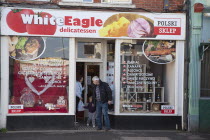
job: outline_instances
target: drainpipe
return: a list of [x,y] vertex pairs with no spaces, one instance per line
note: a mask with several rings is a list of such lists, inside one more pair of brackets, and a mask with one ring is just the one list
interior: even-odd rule
[[206,1],[207,0],[191,0],[191,4],[189,9],[190,11],[190,20],[191,24],[190,29],[190,40],[189,44],[190,48],[190,54],[189,73],[189,84],[188,82],[189,90],[189,105],[188,124],[188,130],[192,132],[195,132],[199,130],[199,108],[200,88],[200,67],[201,63],[200,62],[198,48],[201,41],[201,37],[202,21],[202,13],[195,13],[194,10],[194,4],[199,3],[205,5]]
[[184,80],[185,78],[184,83],[184,98],[183,96],[184,101],[182,102],[184,102],[183,109],[183,125],[182,130],[188,130],[188,107],[189,101],[188,99],[189,89],[188,85],[189,81],[189,66],[190,54],[189,56],[190,48],[190,44],[189,46],[190,40],[190,9],[189,11],[190,5],[190,0],[186,0],[185,2],[186,18],[186,37],[185,58],[185,69],[184,74],[185,72],[184,76],[185,74]]

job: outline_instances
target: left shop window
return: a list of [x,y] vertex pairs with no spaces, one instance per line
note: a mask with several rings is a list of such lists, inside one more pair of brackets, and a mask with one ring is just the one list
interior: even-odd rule
[[69,60],[69,38],[36,37],[12,36],[8,36],[9,57],[9,74],[10,72],[9,81],[10,100],[9,103],[9,113],[68,113],[68,82]]

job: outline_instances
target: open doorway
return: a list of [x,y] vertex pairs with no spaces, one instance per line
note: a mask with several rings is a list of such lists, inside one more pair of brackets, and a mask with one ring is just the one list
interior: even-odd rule
[[[102,72],[102,63],[88,62],[77,62],[76,65],[76,76],[84,77],[83,78],[82,87],[84,87],[84,89],[82,93],[83,102],[86,106],[89,102],[89,97],[93,95],[92,94],[91,88],[93,83],[92,82],[92,78],[95,76],[101,77],[100,76]],[[76,114],[76,118],[75,120],[79,123],[77,124],[82,125],[86,124],[86,122],[88,115],[88,110],[82,111],[78,111],[77,106],[78,108],[78,100],[76,100]]]

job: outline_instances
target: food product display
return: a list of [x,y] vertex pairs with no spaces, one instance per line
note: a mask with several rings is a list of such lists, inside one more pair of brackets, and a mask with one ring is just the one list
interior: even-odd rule
[[118,21],[114,21],[112,24],[108,25],[100,30],[99,31],[100,36],[105,37],[114,37],[127,36],[127,30],[128,26],[130,23],[130,21],[124,17],[121,17]]
[[176,56],[176,46],[175,41],[145,41],[143,51],[144,49],[144,53],[147,58],[151,61],[157,63],[162,63],[162,64],[171,62],[175,60]]
[[44,50],[44,42],[42,38],[40,37],[22,37],[10,36],[12,37],[8,37],[8,44],[10,56],[11,57],[18,60],[31,60],[36,58],[40,55],[41,55]]
[[24,88],[21,93],[22,93],[22,97],[21,95],[20,99],[21,105],[22,103],[24,107],[34,107],[35,101],[35,97],[32,92],[32,90],[28,88]]
[[110,17],[105,21],[104,26],[103,28],[99,30],[99,35],[102,37],[130,37],[134,38],[149,37],[155,37],[154,33],[153,35],[154,29],[153,20],[150,19],[141,15],[135,14],[122,13],[120,14],[116,14]]
[[151,27],[148,21],[147,21],[143,18],[139,18],[137,19],[132,21],[128,28],[128,36],[130,37],[137,38],[150,36],[151,31]]

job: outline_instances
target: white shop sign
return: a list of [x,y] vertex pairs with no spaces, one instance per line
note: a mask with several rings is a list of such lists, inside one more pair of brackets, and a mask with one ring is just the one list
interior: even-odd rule
[[60,10],[38,9],[28,9],[6,8],[2,8],[1,29],[1,35],[10,35],[33,36],[48,36],[71,37],[104,38],[112,38],[135,39],[140,39],[169,40],[185,40],[186,19],[186,15],[183,13],[158,13],[160,14],[146,13],[109,12],[95,11],[80,11]]

